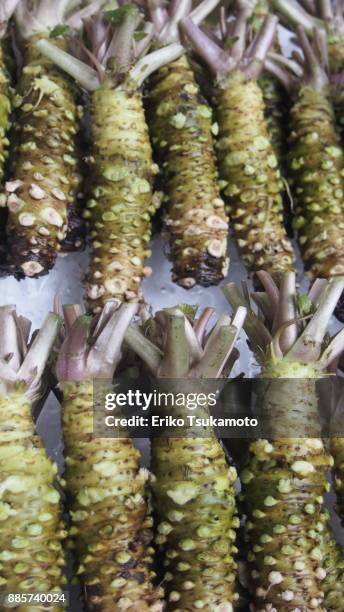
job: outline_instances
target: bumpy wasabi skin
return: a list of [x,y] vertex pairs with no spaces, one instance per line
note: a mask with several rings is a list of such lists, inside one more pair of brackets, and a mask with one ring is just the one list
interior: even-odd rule
[[68,506],[72,521],[70,536],[79,566],[78,573],[83,584],[88,610],[93,611],[134,610],[159,612],[163,609],[160,601],[161,589],[151,587],[155,575],[151,570],[153,549],[150,545],[152,538],[152,521],[147,500],[147,471],[139,468],[139,453],[129,438],[113,439],[93,438],[93,381],[84,381],[78,384],[66,383],[62,385],[64,396],[62,407],[66,465],[65,475]]
[[237,598],[235,581],[236,575],[236,565],[234,558],[237,551],[235,545],[236,529],[239,525],[239,520],[236,516],[234,483],[236,479],[236,472],[234,468],[229,468],[222,448],[216,438],[191,438],[154,439],[152,446],[152,471],[156,478],[153,483],[153,503],[158,516],[158,521],[156,542],[166,558],[164,564],[166,571],[164,577],[169,610],[193,611],[198,609],[215,610],[232,610],[232,606],[228,603],[226,608],[224,602],[234,602]]
[[154,586],[155,574],[152,570],[153,555],[150,507],[148,489],[149,474],[146,469],[140,469],[140,454],[124,431],[121,438],[95,437],[94,432],[94,381],[98,379],[112,379],[122,353],[122,344],[125,332],[137,309],[136,304],[123,304],[119,310],[113,302],[105,307],[95,325],[91,318],[77,315],[82,310],[77,306],[67,306],[65,311],[66,335],[59,352],[56,367],[56,375],[63,395],[62,408],[62,424],[65,452],[66,505],[71,519],[70,544],[78,564],[77,574],[81,581],[87,610],[106,612],[117,610],[161,612],[163,589]]
[[338,32],[336,33],[329,33],[327,38],[328,44],[328,52],[331,92],[331,96],[338,128],[341,138],[342,144],[344,141],[344,100],[343,85],[344,63],[344,35]]
[[[237,569],[236,558],[236,532],[240,522],[237,516],[235,493],[236,469],[227,463],[224,449],[211,428],[201,436],[191,428],[184,437],[168,437],[162,431],[160,436],[151,439],[151,467],[154,477],[152,484],[153,496],[153,507],[158,520],[156,542],[162,558],[165,572],[163,576],[168,610],[176,612],[193,612],[199,609],[231,612],[239,598],[236,581]],[[204,340],[209,314],[209,308],[203,312],[197,322],[185,316],[181,306],[158,313],[143,333],[130,327],[125,337],[127,344],[142,360],[164,386],[164,379],[194,379],[221,377],[225,368],[229,366],[232,351],[246,313],[245,309],[238,310],[232,321],[229,317],[220,317],[216,325],[208,335],[206,346]],[[161,415],[185,416],[185,407],[179,408],[174,405],[161,409]],[[209,408],[197,406],[198,415],[209,416]]]
[[7,148],[9,143],[7,135],[10,125],[10,117],[11,107],[12,107],[10,86],[5,59],[5,52],[2,44],[0,41],[0,181],[3,181],[4,171],[4,165],[7,155]]
[[270,139],[267,122],[264,116],[264,106],[262,92],[256,80],[248,80],[241,72],[237,71],[227,77],[223,85],[219,86],[216,98],[216,105],[219,128],[219,134],[217,146],[220,165],[220,177],[227,183],[223,193],[228,197],[230,215],[238,245],[244,262],[250,270],[255,271],[262,269],[274,273],[292,270],[294,261],[292,247],[283,224],[283,211],[282,194],[284,187],[278,167],[278,161]]
[[[35,48],[35,36],[26,42],[23,72],[18,84],[18,91],[20,98],[17,114],[16,126],[18,142],[15,152],[11,180],[6,184],[7,192],[8,220],[7,231],[9,252],[8,256],[10,269],[17,278],[28,277],[37,277],[47,273],[53,266],[67,231],[68,213],[73,204],[79,183],[78,164],[75,148],[75,137],[78,121],[78,109],[75,102],[75,93],[73,85],[51,62],[43,57]],[[55,41],[63,47],[65,42],[60,38]]]
[[320,574],[324,577],[321,585],[325,595],[324,601],[327,612],[338,612],[341,608],[344,596],[344,557],[342,547],[338,546],[332,531],[328,526],[330,518],[327,511],[324,511],[324,518],[327,524],[323,532],[320,544],[323,552],[323,565],[324,571]]
[[98,312],[105,302],[112,299],[120,301],[136,301],[141,298],[140,285],[143,277],[150,274],[150,270],[144,266],[144,260],[150,253],[149,249],[151,218],[159,204],[159,198],[153,195],[153,180],[158,168],[153,162],[150,142],[142,102],[142,96],[136,84],[127,79],[116,87],[109,84],[99,88],[91,96],[91,109],[92,149],[90,158],[91,172],[91,190],[92,198],[88,201],[85,215],[89,222],[92,245],[92,254],[89,272],[87,278],[87,291],[88,305],[91,311]]
[[331,440],[331,452],[334,458],[334,483],[337,495],[338,508],[338,512],[341,519],[344,523],[344,438],[333,437]]
[[[259,84],[262,90],[265,110],[265,115],[268,125],[271,141],[281,166],[283,165],[286,149],[286,141],[287,121],[286,117],[287,111],[286,96],[278,80],[265,71],[259,79]],[[270,3],[266,0],[256,0],[253,13],[249,21],[250,28],[254,36],[259,32],[271,10]],[[279,51],[279,46],[278,41],[274,41],[274,49]]]
[[[54,345],[60,326],[60,318],[51,312],[35,336],[30,337],[30,320],[17,314],[13,306],[1,306],[0,311],[1,345],[0,350],[0,382],[1,386],[0,405],[0,593],[43,593],[52,592],[61,593],[66,581],[64,574],[65,562],[62,547],[66,534],[61,518],[61,496],[57,487],[62,484],[57,475],[58,467],[47,455],[40,437],[36,434],[33,414],[41,405],[47,389],[47,383],[45,375],[46,365]],[[24,603],[15,607],[16,610],[35,612],[42,610],[64,609],[64,605],[34,602],[31,606]]]
[[[246,528],[246,537],[250,545],[249,560],[253,569],[254,599],[258,610],[267,610],[268,603],[281,612],[288,612],[296,608],[323,611],[323,582],[326,575],[322,545],[323,532],[327,524],[327,518],[323,508],[323,495],[328,489],[326,474],[331,464],[331,458],[327,453],[320,439],[284,439],[253,441],[250,446],[248,461],[241,475],[244,488],[248,521]],[[292,405],[300,409],[300,414],[309,414],[316,402],[313,381],[294,380],[295,400]],[[269,397],[283,397],[283,383],[290,390],[290,381],[278,380],[275,390],[273,382],[265,400],[264,409],[268,415]],[[291,399],[287,396],[285,406],[289,411]],[[332,609],[339,610],[341,598],[337,598],[337,607]],[[266,376],[270,378],[272,374],[270,369]]]
[[[47,41],[40,41],[37,45],[41,52],[69,73],[90,93],[91,139],[90,155],[86,158],[90,169],[89,196],[84,216],[89,222],[89,233],[92,241],[91,258],[86,284],[87,306],[91,312],[98,313],[108,301],[127,302],[142,301],[141,281],[152,272],[144,263],[144,258],[150,254],[151,218],[160,203],[160,194],[153,194],[153,182],[159,168],[153,163],[151,146],[142,101],[142,84],[150,74],[164,65],[178,58],[183,52],[183,47],[176,43],[147,54],[151,39],[144,36],[140,38],[141,49],[139,54],[133,37],[142,17],[133,3],[126,10],[118,9],[111,16],[99,12],[89,24],[86,43],[89,47],[89,65],[62,51]],[[103,70],[102,74],[93,67],[92,52]],[[115,17],[118,21],[118,27],[112,28],[109,23]]]
[[306,6],[301,7],[300,3],[295,0],[272,0],[273,7],[283,15],[291,25],[304,27],[308,35],[313,38],[315,30],[322,31],[326,42],[326,54],[331,86],[331,101],[334,107],[337,122],[337,126],[343,138],[344,124],[344,97],[342,91],[343,74],[344,66],[344,16],[343,5],[339,2],[314,2],[313,7],[312,14],[306,10]]
[[[298,309],[295,275],[282,275],[280,287],[276,286],[268,276],[261,273],[259,277],[265,289],[264,313],[262,319],[251,309],[248,314],[245,328],[256,356],[261,365],[260,404],[268,438],[251,442],[245,466],[241,473],[247,521],[245,531],[253,588],[253,610],[261,612],[275,609],[279,612],[291,612],[295,610],[315,610],[319,612],[341,612],[344,599],[343,557],[329,525],[329,515],[324,506],[324,496],[330,489],[327,474],[334,463],[321,438],[321,424],[318,418],[318,396],[316,380],[327,376],[327,368],[342,349],[338,343],[332,344],[325,331],[344,285],[344,277],[333,279],[324,285],[320,281],[303,300],[310,304],[315,300],[314,314],[306,321],[301,322],[302,311]],[[233,308],[247,303],[245,296],[232,285],[226,287],[225,292]],[[302,433],[304,437],[290,437],[294,433]],[[258,294],[252,294],[253,301]]]
[[[66,581],[63,574],[65,562],[61,543],[66,534],[61,519],[60,496],[54,485],[56,480],[57,466],[47,456],[41,440],[35,433],[31,410],[31,402],[25,398],[24,390],[19,387],[14,392],[2,394],[0,401],[0,486],[1,490],[0,513],[0,589],[6,593],[17,592],[29,593],[36,592],[61,592]],[[31,611],[63,609],[61,605],[42,605],[36,604],[31,606],[16,606],[16,610]]]
[[287,106],[285,97],[285,93],[279,82],[275,79],[265,73],[259,80],[259,84],[262,90],[265,109],[265,115],[273,148],[276,153],[280,165],[282,169],[285,163],[287,136]]
[[298,230],[301,249],[306,267],[312,277],[327,277],[344,273],[344,251],[343,190],[344,160],[343,153],[335,127],[334,116],[326,88],[318,90],[305,86],[300,89],[297,100],[291,110],[291,128],[289,165],[293,191],[296,201],[294,228]]
[[212,111],[201,94],[187,58],[184,56],[160,70],[152,77],[148,101],[149,122],[154,148],[162,167],[167,203],[167,213],[165,224],[170,246],[170,256],[173,266],[173,280],[185,288],[189,288],[197,284],[207,286],[219,283],[226,274],[228,266],[227,252],[228,219],[225,212],[224,203],[220,196],[217,171],[213,146],[213,134],[217,133],[218,127],[212,120]]
[[[10,125],[10,115],[12,104],[10,87],[5,60],[5,54],[3,46],[0,40],[0,185],[3,181],[4,173],[4,167],[7,156],[7,150],[9,143],[7,135]],[[6,258],[6,249],[5,245],[6,237],[6,232],[5,228],[6,222],[6,217],[4,209],[6,205],[6,198],[3,193],[0,196],[0,264],[4,262]]]

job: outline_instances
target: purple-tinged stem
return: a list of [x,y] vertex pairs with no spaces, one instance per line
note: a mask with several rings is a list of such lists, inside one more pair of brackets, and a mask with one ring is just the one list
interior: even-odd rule
[[18,316],[14,311],[13,315],[17,323],[18,342],[21,358],[22,360],[28,352],[28,346],[30,334],[31,329],[32,325],[31,321],[22,315]]
[[328,84],[328,78],[324,69],[320,64],[319,58],[317,56],[308,38],[304,29],[300,25],[296,28],[298,36],[298,39],[306,60],[306,68],[309,75],[308,79],[314,89],[321,89]]
[[318,51],[320,63],[323,68],[328,69],[328,49],[327,36],[324,30],[320,30],[318,27],[314,31],[314,39],[316,47]]
[[141,20],[141,16],[136,8],[128,13],[123,22],[115,34],[110,44],[104,59],[105,64],[109,58],[115,58],[116,62],[116,71],[119,73],[126,73],[131,65],[132,52],[133,48],[133,41],[134,33]]
[[238,15],[235,21],[232,35],[234,39],[238,39],[232,44],[230,52],[231,58],[237,62],[242,59],[245,51],[246,45],[247,30],[248,24],[247,20],[253,10],[242,10]]
[[196,366],[190,371],[190,376],[201,378],[218,378],[221,374],[226,363],[233,349],[244,322],[247,312],[246,308],[239,307],[235,314],[232,322],[224,320],[224,324],[215,326],[207,341],[203,357]]
[[319,359],[321,347],[323,341],[326,333],[329,321],[336,307],[338,301],[344,289],[344,277],[333,277],[328,282],[319,299],[318,308],[303,332],[292,348],[287,354],[290,359],[296,359],[307,362]]
[[301,0],[301,3],[303,7],[310,15],[315,16],[317,15],[317,0]]
[[344,329],[341,329],[332,340],[321,356],[321,361],[323,369],[325,370],[330,367],[333,363],[337,361],[339,357],[343,354],[344,348]]
[[276,313],[279,303],[279,290],[275,282],[269,273],[262,271],[258,271],[257,276],[270,300],[272,308]]
[[188,347],[190,359],[190,365],[198,361],[202,358],[203,354],[203,350],[201,345],[197,337],[193,327],[189,320],[185,317],[185,330]]
[[294,81],[291,75],[279,65],[274,61],[268,57],[264,64],[266,71],[270,73],[270,74],[278,79],[287,91],[291,91],[293,87]]
[[227,361],[235,343],[237,336],[237,329],[233,327],[223,326],[218,329],[216,334],[209,339],[208,348],[205,350],[204,355],[201,360],[190,372],[190,376],[196,378],[218,378],[220,375]]
[[11,305],[0,307],[0,336],[1,340],[0,345],[0,357],[7,362],[9,355],[12,355],[11,362],[11,366],[16,372],[19,367],[21,362],[20,357],[20,352],[18,344],[17,331],[14,314],[15,312],[15,307]]
[[164,65],[169,63],[177,59],[184,53],[184,47],[176,42],[152,52],[140,59],[132,69],[130,73],[131,78],[136,82],[140,87],[145,79],[156,70],[157,70]]
[[91,320],[88,316],[84,315],[74,321],[72,327],[67,329],[67,335],[60,349],[56,367],[56,375],[58,380],[62,382],[78,382],[85,379],[86,369],[86,358],[89,334],[91,324]]
[[92,339],[94,343],[100,334],[108,324],[110,320],[114,314],[118,309],[118,303],[110,300],[110,301],[106,302],[101,312],[98,316],[95,325],[93,330],[92,328]]
[[268,54],[268,58],[282,66],[284,66],[294,73],[297,77],[302,78],[303,74],[303,70],[299,63],[289,58],[287,58],[280,54],[272,51]]
[[210,338],[214,336],[220,328],[231,325],[232,321],[231,317],[228,315],[222,314],[217,320],[215,324],[208,334],[207,335],[205,339],[204,348],[205,351],[208,350],[208,343],[210,342]]
[[331,4],[331,0],[318,0],[319,4],[319,12],[322,19],[330,21],[334,19],[334,14],[333,9]]
[[221,36],[221,39],[224,40],[227,35],[228,30],[228,26],[226,18],[226,11],[225,7],[221,6],[220,11],[219,27]]
[[192,6],[192,0],[172,0],[169,12],[170,18],[160,33],[159,38],[164,44],[170,43],[174,42],[179,41],[179,25],[180,21],[186,17],[190,13]]
[[120,359],[122,344],[127,330],[132,320],[138,309],[138,304],[134,303],[123,303],[118,310],[114,313],[109,322],[97,338],[88,354],[87,361],[87,370],[90,375],[107,378],[112,378],[114,372]]
[[209,307],[204,309],[204,310],[200,316],[196,321],[194,325],[194,330],[197,338],[201,345],[203,344],[203,340],[206,332],[207,326],[209,322],[210,319],[214,313],[214,309],[210,307]]
[[[92,62],[100,74],[103,74],[99,69],[99,63],[104,71],[103,64],[104,58],[107,50],[109,34],[111,28],[110,24],[105,22],[100,16],[86,20],[84,27],[87,37],[90,43],[90,47],[92,51],[91,57],[96,58],[96,62],[93,58]],[[87,47],[83,45],[84,52],[88,51]],[[90,57],[89,52],[86,56]]]
[[267,347],[272,342],[272,337],[269,331],[258,316],[253,311],[241,292],[234,283],[230,283],[222,289],[225,295],[231,305],[233,310],[237,310],[240,305],[247,309],[247,314],[245,319],[244,328],[250,340],[254,345],[256,352],[261,354],[263,356]]
[[301,26],[308,32],[306,33],[312,34],[314,27],[323,27],[323,24],[321,20],[314,17],[306,12],[299,3],[295,0],[272,0],[273,6],[286,17],[288,21],[295,25]]
[[316,279],[313,284],[308,293],[308,297],[312,303],[317,304],[318,301],[327,284],[328,281],[325,279]]
[[53,313],[50,313],[43,324],[41,328],[38,332],[21,366],[18,371],[18,380],[22,380],[27,381],[32,380],[37,382],[40,380],[44,370],[50,353],[54,344],[61,325],[61,318]]
[[192,20],[197,25],[201,24],[212,12],[220,2],[222,0],[203,0],[189,15]]
[[63,306],[63,314],[65,325],[67,332],[69,332],[72,328],[76,320],[83,315],[81,306],[77,304],[67,304]]
[[297,318],[295,301],[296,291],[296,279],[295,272],[290,272],[283,275],[281,281],[279,295],[279,302],[273,326],[273,333],[283,328],[283,330],[279,336],[279,345],[283,354],[289,351],[298,338],[298,328],[296,322],[292,323]]
[[159,34],[167,22],[169,17],[168,12],[164,5],[162,0],[148,0],[148,6],[150,18],[152,19],[155,29]]
[[105,0],[94,0],[84,7],[68,16],[67,21],[69,27],[77,30],[81,29],[85,20],[94,15],[99,11],[102,5],[105,4]]
[[272,325],[275,313],[275,312],[266,293],[264,292],[252,292],[251,295],[252,299],[262,313],[266,321],[271,325]]
[[144,23],[143,32],[147,35],[139,41],[134,41],[134,50],[135,58],[138,59],[146,54],[154,37],[154,26],[151,22]]
[[228,73],[235,64],[224,50],[212,40],[188,17],[181,22],[181,27],[189,39],[194,49],[207,63],[212,71],[216,75],[223,75]]
[[164,351],[164,356],[161,362],[158,372],[158,376],[162,377],[177,378],[184,378],[188,372],[190,365],[190,361],[189,352],[185,329],[185,318],[183,314],[166,312],[166,337]]
[[100,87],[100,80],[98,72],[86,64],[56,46],[50,42],[42,39],[36,42],[35,45],[37,49],[78,82],[84,88],[89,91],[94,91]]
[[146,337],[142,333],[136,326],[130,325],[125,334],[125,341],[129,348],[133,350],[143,361],[154,375],[156,375],[162,360],[163,352]]
[[278,22],[278,18],[273,15],[268,15],[264,22],[262,28],[253,45],[251,46],[246,55],[246,59],[250,61],[246,68],[242,69],[248,78],[257,78],[263,69],[268,52],[272,45],[276,34],[276,30]]

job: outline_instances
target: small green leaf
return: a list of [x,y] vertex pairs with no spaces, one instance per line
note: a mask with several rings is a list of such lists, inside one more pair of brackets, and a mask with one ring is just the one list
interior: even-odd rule
[[70,30],[68,25],[59,24],[61,25],[58,25],[51,30],[49,34],[49,38],[56,38],[63,35]]
[[137,42],[142,40],[148,35],[143,31],[136,31],[134,34],[134,38]]
[[195,305],[185,304],[178,304],[178,309],[182,311],[184,315],[190,319],[190,320],[194,321],[195,319],[198,308],[199,307]]
[[297,297],[297,304],[299,312],[301,316],[306,316],[313,313],[315,310],[315,306],[311,300],[310,299],[308,295],[304,294],[299,294]]
[[224,46],[227,48],[231,48],[239,39],[238,37],[234,36],[227,36],[224,41]]
[[113,24],[118,25],[122,24],[125,18],[136,10],[135,6],[131,4],[126,4],[116,9],[108,11],[105,11],[104,15],[106,20]]

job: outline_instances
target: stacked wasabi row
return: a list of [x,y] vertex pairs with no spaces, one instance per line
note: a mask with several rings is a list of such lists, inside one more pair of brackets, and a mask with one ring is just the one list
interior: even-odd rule
[[67,235],[69,216],[72,230],[68,240],[75,238],[76,246],[80,245],[75,233],[76,196],[79,189],[80,176],[76,137],[81,111],[76,102],[76,91],[72,82],[36,49],[35,44],[38,39],[49,37],[49,33],[56,31],[56,42],[63,50],[67,45],[66,37],[55,28],[66,22],[65,3],[42,0],[32,8],[30,1],[22,1],[17,8],[17,24],[23,45],[24,65],[17,87],[18,97],[16,123],[16,145],[10,179],[6,185],[8,216],[7,228],[8,246],[8,267],[17,278],[42,276],[51,269]]
[[[303,30],[298,28],[298,36],[304,58],[302,64],[290,63],[291,73],[287,74],[284,68],[278,65],[278,71],[289,87],[296,92],[296,98],[291,109],[291,127],[289,161],[291,186],[296,202],[294,217],[294,226],[297,230],[305,266],[313,278],[320,276],[326,278],[344,273],[344,224],[342,218],[343,211],[344,159],[339,136],[336,130],[335,119],[330,97],[328,76],[323,66],[324,57],[326,57],[326,43],[319,31],[312,46]],[[289,60],[280,60],[287,64]]]
[[66,469],[64,476],[66,482],[67,506],[71,521],[69,537],[78,565],[77,573],[81,580],[87,609],[91,611],[135,610],[157,612],[162,611],[162,589],[154,587],[153,582],[155,575],[151,568],[153,549],[150,544],[152,539],[152,526],[147,489],[148,472],[138,466],[140,457],[131,440],[124,436],[118,439],[94,437],[93,390],[93,381],[100,378],[111,379],[121,356],[123,336],[137,308],[135,304],[123,304],[118,312],[113,304],[108,304],[97,323],[91,327],[91,319],[80,315],[77,308],[66,307],[67,333],[59,354],[56,370],[63,396],[62,409],[62,424],[65,449]]
[[229,32],[234,41],[229,52],[209,38],[188,18],[183,21],[183,28],[194,48],[208,63],[215,76],[217,89],[214,101],[219,129],[217,147],[220,166],[220,177],[224,186],[224,194],[228,199],[230,216],[232,221],[235,235],[244,262],[250,271],[262,269],[275,273],[292,270],[294,263],[292,247],[283,224],[283,214],[282,193],[284,188],[275,151],[273,147],[265,114],[263,95],[258,80],[266,55],[274,39],[277,20],[271,16],[267,17],[260,34],[255,38],[253,43],[246,49],[246,38],[248,21],[253,9],[244,3],[244,7],[238,14],[234,23],[230,27]]
[[[56,488],[57,480],[57,466],[48,458],[42,442],[35,432],[32,410],[45,394],[44,370],[60,324],[58,316],[49,315],[33,342],[29,345],[30,321],[17,315],[14,307],[3,305],[0,309],[1,349],[0,382],[1,386],[0,413],[0,590],[6,593],[18,593],[61,592],[65,583],[64,570],[65,563],[61,544],[66,535],[61,520],[60,494]],[[31,607],[22,605],[21,610],[61,609],[61,606],[36,605]]]
[[[87,298],[89,310],[97,313],[108,300],[134,302],[141,298],[141,280],[152,272],[143,262],[150,253],[151,218],[159,204],[159,197],[153,194],[153,179],[158,170],[152,159],[151,147],[142,102],[141,84],[151,72],[179,56],[182,52],[182,47],[176,43],[145,56],[152,36],[142,29],[137,33],[137,29],[141,22],[141,17],[135,6],[129,5],[94,18],[87,25],[89,49],[97,58],[97,70],[66,53],[47,41],[40,41],[36,47],[72,75],[90,94],[91,116],[91,150],[88,158],[90,170],[90,196],[84,216],[88,219],[92,246],[91,261],[87,279]],[[109,21],[118,25],[109,29]]]
[[[228,222],[223,201],[220,195],[213,140],[213,134],[217,134],[217,125],[213,122],[212,111],[201,93],[186,54],[158,71],[151,78],[148,102],[148,116],[153,145],[157,158],[161,164],[167,209],[165,224],[170,246],[170,256],[173,266],[173,280],[186,289],[199,284],[205,286],[216,284],[224,278],[228,269],[227,248]],[[151,9],[151,16],[156,28],[156,45],[160,46],[178,40],[178,21],[189,13],[192,2],[172,3],[168,12],[159,1]],[[218,2],[206,0],[191,14],[198,22],[210,12]]]
[[[274,608],[281,612],[289,612],[296,609],[338,611],[342,610],[343,594],[343,560],[329,527],[329,517],[323,506],[323,496],[328,491],[327,470],[334,464],[321,439],[321,428],[318,418],[318,399],[315,380],[327,376],[327,369],[343,350],[343,333],[331,341],[327,334],[328,323],[344,286],[344,277],[315,283],[308,296],[296,296],[295,275],[290,273],[282,276],[279,289],[266,274],[258,274],[266,293],[252,294],[252,298],[259,306],[260,318],[240,291],[233,284],[226,287],[225,292],[234,309],[243,304],[249,309],[245,325],[252,349],[262,367],[261,378],[266,380],[261,400],[263,417],[271,438],[255,441],[250,444],[246,465],[241,474],[247,516],[246,539],[249,550],[248,556],[254,588],[253,598],[255,610],[264,611]],[[293,432],[302,433],[304,437],[293,437]]]
[[[179,611],[210,610],[220,612],[231,612],[238,597],[236,586],[236,532],[239,522],[236,512],[234,483],[236,479],[236,470],[227,464],[224,450],[211,429],[203,437],[191,430],[182,437],[154,437],[151,442],[153,481],[153,507],[158,519],[156,543],[162,555],[165,572],[163,576],[169,610]],[[245,309],[240,308],[232,320],[226,316],[221,316],[205,341],[207,323],[212,313],[212,309],[206,309],[197,321],[186,315],[180,307],[159,312],[144,330],[130,327],[125,337],[127,343],[163,385],[163,379],[189,379],[216,378],[228,373],[234,357],[233,348],[245,315]],[[166,414],[177,416],[173,407],[167,407]],[[209,409],[198,406],[204,417]]]

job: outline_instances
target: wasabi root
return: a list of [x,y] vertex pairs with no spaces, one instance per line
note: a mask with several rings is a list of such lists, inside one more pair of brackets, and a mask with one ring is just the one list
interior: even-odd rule
[[[8,148],[9,144],[8,135],[11,123],[11,113],[14,95],[11,86],[11,81],[7,64],[7,53],[6,38],[8,22],[17,5],[20,0],[7,0],[0,5],[0,185],[3,186],[5,165],[6,160],[8,156]],[[6,216],[5,212],[6,202],[6,196],[1,192],[0,199],[0,265],[5,264],[6,258]]]
[[[227,251],[228,219],[225,212],[225,206],[220,194],[213,142],[218,127],[212,118],[212,111],[201,93],[187,56],[184,55],[158,71],[151,77],[147,104],[150,132],[157,159],[161,162],[163,185],[167,207],[165,227],[170,247],[173,280],[186,289],[198,284],[207,286],[219,283],[227,273],[228,265]],[[167,12],[162,2],[154,2],[151,8],[151,17],[157,29],[163,23],[162,28],[156,32],[156,47],[178,40],[178,21],[189,12],[191,3],[172,2]],[[202,18],[213,9],[218,2],[206,0],[195,11],[195,18]]]
[[308,36],[313,37],[315,31],[321,30],[326,38],[327,44],[328,64],[330,79],[330,84],[331,98],[334,108],[337,121],[337,125],[342,137],[342,142],[344,137],[344,97],[343,93],[344,63],[344,9],[342,1],[334,2],[330,0],[324,0],[316,2],[313,11],[309,11],[310,7],[302,7],[299,3],[294,0],[273,0],[272,4],[283,16],[287,21],[295,26],[302,26],[305,30]]
[[[262,89],[265,109],[265,115],[268,125],[271,140],[282,170],[285,163],[286,142],[287,134],[287,123],[288,105],[285,94],[280,82],[265,70],[259,78],[259,84]],[[253,35],[257,35],[263,25],[264,21],[271,11],[271,7],[268,0],[254,0],[254,9],[249,21],[249,27]],[[280,48],[278,41],[276,39],[272,49],[278,52]],[[240,6],[240,0],[237,2]]]
[[[262,368],[260,377],[266,381],[262,410],[267,423],[276,433],[275,437],[251,442],[247,462],[241,474],[247,513],[246,533],[253,586],[253,609],[261,611],[274,608],[281,612],[289,612],[295,609],[340,612],[344,598],[343,564],[341,555],[329,526],[329,517],[323,506],[323,496],[329,489],[326,472],[334,464],[320,437],[316,436],[318,396],[316,390],[316,379],[327,377],[327,369],[343,350],[344,337],[342,333],[331,341],[327,334],[328,324],[344,285],[344,277],[334,278],[327,282],[319,281],[313,285],[308,296],[297,296],[294,273],[282,275],[279,289],[268,274],[260,273],[259,277],[266,294],[252,294],[252,299],[259,305],[259,317],[241,292],[232,283],[225,288],[225,294],[234,309],[240,305],[248,307],[248,314],[244,325],[253,351]],[[285,432],[302,432],[304,437],[285,437]],[[305,312],[304,304],[309,305]]]
[[114,305],[108,304],[97,323],[96,328],[90,331],[91,319],[85,316],[79,316],[77,307],[65,307],[67,332],[58,357],[56,372],[63,395],[62,410],[62,422],[66,464],[64,478],[66,482],[67,506],[71,521],[70,542],[78,564],[77,574],[82,584],[87,610],[92,611],[112,612],[116,610],[139,610],[143,612],[161,612],[163,590],[153,585],[155,575],[152,571],[152,526],[147,489],[149,473],[139,467],[140,456],[128,436],[116,439],[93,437],[93,380],[100,378],[111,379],[120,358],[124,333],[137,309],[137,304],[124,304],[117,313]]
[[[238,598],[236,583],[236,531],[239,525],[236,509],[234,484],[236,479],[236,469],[228,466],[223,448],[213,432],[209,432],[209,437],[199,438],[195,432],[186,437],[175,438],[159,436],[151,440],[153,483],[153,505],[158,521],[156,543],[162,555],[165,572],[163,576],[169,610],[191,612],[199,609],[230,612]],[[227,315],[220,318],[205,342],[204,337],[210,309],[206,309],[197,322],[187,317],[180,307],[159,312],[144,333],[132,325],[124,336],[127,344],[159,379],[214,378],[221,376],[233,358],[233,349],[245,315],[245,309],[240,308],[232,320]],[[170,415],[174,408],[167,408]]]
[[[0,383],[1,387],[0,408],[0,590],[5,593],[18,592],[29,593],[52,592],[61,593],[66,582],[64,575],[65,562],[61,543],[66,535],[61,518],[61,504],[60,495],[56,487],[58,483],[57,466],[47,455],[41,440],[36,434],[32,410],[45,394],[46,384],[43,377],[47,361],[60,326],[60,318],[51,313],[31,344],[29,343],[30,321],[16,314],[15,308],[11,306],[1,306],[0,312],[1,348]],[[16,610],[31,611],[64,609],[63,605],[17,605]]]
[[291,73],[278,65],[278,69],[296,96],[290,115],[291,127],[289,163],[292,190],[296,203],[293,225],[297,231],[303,258],[306,268],[312,278],[319,276],[326,278],[344,273],[344,223],[342,218],[344,209],[343,196],[344,156],[336,129],[333,110],[330,99],[328,77],[322,63],[325,51],[323,40],[319,32],[312,47],[303,29],[299,28],[298,37],[304,56],[304,61],[302,66],[294,62],[290,64]]
[[32,8],[29,1],[24,0],[17,9],[17,25],[23,42],[24,64],[17,88],[19,96],[16,123],[17,140],[10,180],[6,183],[8,216],[7,230],[8,248],[8,267],[17,278],[38,277],[45,274],[52,268],[68,231],[68,217],[75,206],[75,199],[79,189],[80,178],[76,146],[76,141],[80,112],[76,102],[76,90],[71,80],[39,53],[34,44],[41,38],[48,38],[56,32],[56,44],[64,50],[68,44],[64,33],[59,33],[58,27],[65,23],[65,5],[64,1],[41,0]]
[[[157,194],[153,196],[153,180],[159,168],[153,163],[151,149],[142,101],[141,85],[147,76],[166,63],[175,59],[184,51],[178,42],[146,55],[148,34],[134,46],[134,35],[142,18],[136,8],[129,4],[125,11],[108,13],[107,22],[101,14],[88,25],[89,51],[97,56],[98,71],[59,49],[47,41],[40,41],[37,45],[40,51],[68,72],[91,94],[91,150],[88,159],[91,177],[90,184],[90,196],[84,216],[88,220],[92,246],[91,262],[87,278],[87,301],[90,312],[99,312],[104,304],[109,300],[132,302],[142,299],[141,280],[151,273],[151,269],[145,266],[144,260],[150,253],[151,218],[160,203]],[[122,22],[112,32],[108,22],[110,19]]]
[[[7,150],[9,143],[7,136],[10,126],[10,115],[12,107],[13,95],[11,91],[10,82],[6,60],[6,51],[4,41],[7,31],[8,21],[11,17],[19,1],[20,0],[4,0],[0,7],[0,182],[2,183],[4,175],[4,164],[7,157]],[[0,206],[3,206],[2,201]]]
[[284,187],[264,112],[263,96],[258,81],[266,55],[274,39],[277,20],[271,16],[266,19],[260,35],[246,51],[246,39],[248,19],[253,9],[244,7],[230,27],[229,33],[234,42],[228,52],[208,37],[188,18],[183,20],[183,28],[194,48],[209,65],[216,76],[217,92],[214,100],[219,128],[217,147],[220,166],[220,176],[229,205],[229,211],[236,239],[244,262],[249,270],[253,272],[262,269],[274,273],[292,270],[294,263],[292,247],[284,227],[282,195]]

